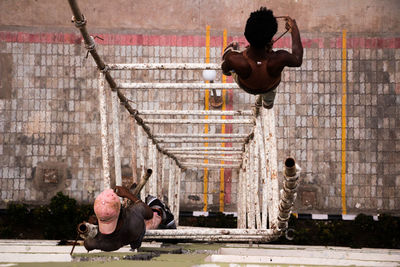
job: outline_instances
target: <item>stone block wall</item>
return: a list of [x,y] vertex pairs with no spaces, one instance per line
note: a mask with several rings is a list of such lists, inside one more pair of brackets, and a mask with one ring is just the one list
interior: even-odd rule
[[[342,33],[327,35],[303,34],[304,60],[300,68],[285,70],[279,87],[275,106],[279,171],[283,166],[284,158],[293,156],[302,168],[301,180],[295,211],[301,213],[343,213],[343,201],[348,213],[372,213],[389,212],[398,214],[400,205],[400,140],[399,136],[400,120],[400,39],[396,37],[363,37],[347,32],[345,48]],[[92,59],[84,60],[86,52],[77,33],[34,33],[9,30],[0,32],[1,91],[0,96],[0,194],[2,208],[9,200],[36,204],[47,202],[58,189],[82,202],[91,202],[102,187],[100,128],[97,93],[98,74]],[[104,40],[97,40],[99,53],[107,63],[152,62],[205,62],[205,34],[183,35],[169,34],[163,35],[113,34],[99,34]],[[204,90],[139,90],[126,93],[135,109],[204,109]],[[146,82],[154,81],[165,82],[171,81],[186,82],[202,81],[201,72],[175,71],[123,71],[112,75],[118,80]],[[203,210],[203,172],[189,171],[181,185],[181,210]],[[122,165],[126,171],[125,176],[130,177],[131,155],[129,115],[121,107],[121,143]],[[238,90],[227,92],[227,109],[246,110],[252,107],[255,97]],[[236,188],[238,173],[226,171],[225,176],[225,211],[236,211]],[[219,208],[220,174],[217,170],[209,175],[208,209],[216,212]],[[209,62],[219,63],[222,50],[222,35],[212,34]],[[285,37],[277,43],[276,48],[290,49],[290,37]],[[183,126],[181,131],[204,132],[203,126]],[[250,132],[250,127],[234,126],[229,130],[238,133]],[[155,126],[154,132],[169,132],[172,126]],[[244,42],[243,37],[234,35],[227,39]],[[220,132],[221,128],[210,126],[210,132]],[[347,91],[343,91],[343,76]]]

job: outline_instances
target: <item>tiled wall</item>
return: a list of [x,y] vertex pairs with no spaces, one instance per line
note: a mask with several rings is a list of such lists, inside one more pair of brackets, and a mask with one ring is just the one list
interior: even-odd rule
[[[302,168],[301,182],[296,205],[296,212],[341,213],[344,199],[348,213],[376,213],[386,211],[399,213],[400,201],[400,140],[399,135],[400,119],[400,38],[360,38],[348,33],[346,47],[342,47],[342,33],[325,37],[303,36],[305,51],[303,65],[299,68],[285,70],[275,104],[279,171],[286,156],[293,156]],[[47,201],[58,189],[82,202],[90,202],[101,189],[102,178],[99,116],[97,93],[97,71],[91,58],[84,60],[86,52],[77,34],[69,34],[0,32],[1,87],[0,104],[0,178],[2,206],[8,201],[39,203]],[[205,36],[185,36],[169,35],[159,36],[103,34],[98,46],[99,53],[107,63],[147,62],[205,62]],[[135,109],[204,109],[204,92],[187,90],[139,91],[125,93]],[[112,75],[118,80],[133,80],[141,82],[160,81],[201,81],[201,72],[175,71],[123,71]],[[201,171],[188,173],[181,185],[181,204],[184,210],[201,210],[203,205],[203,175]],[[59,172],[61,187],[52,184],[45,190],[36,184],[33,176],[46,168],[42,166],[53,166],[49,169],[66,171]],[[126,112],[121,112],[122,165],[129,169],[130,164],[129,119]],[[250,109],[255,97],[237,90],[228,93],[229,108],[236,110]],[[226,175],[225,210],[235,211],[237,172]],[[219,171],[210,175],[208,200],[210,209],[219,210]],[[210,61],[219,63],[222,49],[222,38],[214,35],[211,39]],[[184,126],[181,131],[204,132],[203,126]],[[290,48],[290,38],[285,37],[277,43],[277,47]],[[251,128],[234,126],[231,132],[249,132]],[[156,126],[155,132],[170,132],[170,126]],[[346,96],[346,113],[342,109],[342,95]],[[343,70],[343,51],[345,51],[347,68]],[[343,74],[347,79],[345,95],[342,80]],[[211,126],[209,132],[220,132],[220,128]],[[343,118],[345,118],[346,132],[342,137]],[[343,165],[347,171],[342,174]],[[342,187],[346,193],[342,196]]]

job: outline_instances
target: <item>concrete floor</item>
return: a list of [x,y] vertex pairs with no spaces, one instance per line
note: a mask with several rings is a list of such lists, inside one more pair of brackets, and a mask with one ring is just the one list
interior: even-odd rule
[[[259,245],[239,244],[193,244],[181,243],[174,247],[183,248],[184,254],[163,254],[148,261],[116,260],[118,255],[137,255],[137,252],[131,252],[127,246],[115,252],[109,253],[94,251],[87,254],[83,246],[76,246],[74,252],[75,260],[69,255],[72,245],[58,246],[57,241],[43,240],[0,240],[0,267],[17,266],[77,266],[95,266],[102,262],[102,266],[168,266],[181,267],[185,266],[212,267],[218,267],[227,266],[231,267],[248,266],[254,267],[259,266],[400,266],[400,250],[386,249],[354,249],[342,247],[296,246],[263,244]],[[144,242],[142,247],[148,252],[160,250],[162,244],[157,242],[149,243]],[[84,262],[76,262],[76,259],[89,260]]]

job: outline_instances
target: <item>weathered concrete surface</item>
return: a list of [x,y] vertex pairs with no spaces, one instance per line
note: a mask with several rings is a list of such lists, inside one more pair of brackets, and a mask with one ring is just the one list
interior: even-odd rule
[[209,256],[205,261],[212,262],[258,263],[261,264],[265,263],[274,264],[300,264],[304,265],[337,266],[397,266],[400,262],[400,251],[392,250],[362,249],[354,249],[339,247],[333,247],[287,246],[272,245],[261,248],[221,248],[218,253]]
[[[113,255],[132,255],[136,252],[129,251],[129,247],[124,247],[117,251],[109,253],[96,251],[86,254],[96,258],[103,259],[102,266],[138,266],[215,266],[226,266],[226,264],[253,264],[250,266],[261,266],[283,264],[310,266],[384,266],[400,266],[400,251],[387,249],[353,249],[342,247],[332,247],[273,245],[223,244],[192,244],[188,243],[176,245],[182,248],[185,254],[172,255],[165,255],[153,258],[149,261],[112,261],[105,263],[111,259]],[[72,261],[70,254],[71,246],[56,246],[57,241],[43,240],[0,240],[0,266],[13,266],[5,264],[22,263],[41,263],[41,266],[51,266],[57,262],[57,266],[63,266],[62,262],[67,263]],[[148,252],[162,250],[161,243],[144,243],[142,247]],[[77,246],[73,255],[81,255],[86,252],[82,246]],[[74,266],[87,266],[97,262],[74,262]]]
[[[209,62],[220,63],[222,50],[222,29],[227,28],[229,38],[235,40],[242,37],[244,23],[250,12],[263,5],[273,8],[276,14],[290,14],[298,20],[305,46],[302,68],[285,70],[276,100],[278,155],[280,161],[288,156],[294,156],[303,169],[295,211],[299,213],[318,213],[340,214],[342,210],[341,141],[342,117],[342,28],[347,30],[348,43],[347,56],[348,107],[346,146],[346,205],[348,214],[367,213],[399,213],[400,201],[399,151],[400,97],[399,1],[315,1],[168,1],[168,6],[161,1],[107,1],[77,0],[88,21],[88,27],[91,34],[103,32],[104,43],[97,39],[100,56],[108,63],[147,62],[205,62],[205,24],[211,25],[212,44]],[[0,208],[4,208],[10,200],[39,205],[49,199],[57,190],[45,194],[34,187],[34,169],[46,162],[64,163],[70,172],[70,179],[46,179],[63,185],[62,191],[80,202],[92,202],[101,188],[102,180],[96,69],[91,58],[82,64],[86,52],[77,29],[70,23],[71,13],[67,0],[21,0],[17,1],[3,0],[0,4],[0,61],[1,77],[0,118]],[[189,173],[181,185],[181,210],[202,210],[207,197],[209,211],[219,211],[221,183],[219,171],[209,172],[207,193],[204,193],[203,173]],[[204,109],[205,102],[202,91],[148,91],[133,91],[130,98],[137,101],[135,109]],[[201,78],[200,72],[124,72],[118,77],[132,81],[161,82],[174,80],[197,83]],[[233,172],[225,186],[225,211],[236,211],[237,173]],[[130,126],[121,124],[123,167],[130,168],[131,157]],[[246,110],[255,102],[249,95],[237,90],[228,97],[233,110]],[[282,40],[288,43],[277,48],[290,48],[290,38],[287,34]],[[160,132],[171,132],[170,126],[153,129]],[[191,132],[204,133],[202,127],[190,127]],[[58,173],[51,165],[45,175]],[[210,128],[210,132],[221,132],[220,126]],[[127,120],[126,112],[121,112],[122,120]],[[235,133],[248,130],[234,128]],[[45,180],[43,175],[36,178]]]
[[[250,12],[264,5],[272,9],[276,15],[289,15],[295,18],[303,32],[317,32],[321,33],[338,32],[345,28],[350,32],[367,32],[373,34],[382,34],[392,32],[400,32],[400,2],[396,0],[352,0],[325,1],[313,0],[307,1],[291,0],[268,1],[264,0],[250,1],[242,0],[238,1],[228,0],[223,1],[177,0],[166,1],[156,0],[151,1],[145,0],[130,1],[122,0],[109,1],[105,0],[78,0],[82,12],[90,21],[90,29],[105,29],[114,31],[121,30],[140,31],[144,32],[161,30],[184,31],[188,32],[199,31],[204,31],[206,25],[210,25],[213,30],[219,30],[226,29],[230,32],[242,32],[246,20]],[[0,26],[16,26],[39,27],[43,30],[58,27],[67,27],[71,29],[69,21],[71,17],[67,0],[1,0],[0,5]]]

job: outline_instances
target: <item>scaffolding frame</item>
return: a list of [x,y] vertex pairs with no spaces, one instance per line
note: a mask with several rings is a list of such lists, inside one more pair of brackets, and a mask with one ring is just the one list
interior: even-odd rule
[[[101,131],[103,177],[103,188],[110,188],[111,183],[107,117],[108,112],[105,80],[111,88],[111,104],[115,182],[117,186],[122,184],[121,171],[119,129],[119,106],[123,105],[132,118],[130,126],[134,133],[131,137],[136,148],[132,146],[132,171],[135,175],[138,166],[141,176],[145,176],[150,168],[153,172],[146,189],[149,194],[162,198],[165,180],[164,176],[168,171],[168,205],[174,215],[177,225],[179,225],[180,193],[180,183],[185,177],[185,170],[202,168],[213,169],[227,168],[239,170],[237,209],[238,229],[217,229],[179,228],[175,230],[147,230],[145,239],[185,239],[205,241],[242,241],[269,242],[276,239],[287,230],[290,213],[295,201],[300,169],[292,158],[288,158],[285,162],[283,187],[279,194],[275,127],[275,115],[273,110],[260,108],[262,99],[258,97],[253,110],[221,111],[187,110],[182,111],[172,110],[136,110],[130,105],[129,100],[120,90],[125,89],[141,90],[146,89],[204,90],[215,89],[239,89],[236,83],[116,83],[111,75],[111,71],[126,70],[220,70],[220,64],[200,63],[152,63],[130,64],[105,64],[97,53],[94,40],[86,31],[86,20],[80,11],[76,0],[68,0],[74,15],[73,21],[82,34],[86,49],[92,56],[99,70],[99,104]],[[198,134],[186,133],[177,135],[162,133],[153,134],[151,124],[246,124],[252,126],[252,131],[247,134]],[[241,117],[238,119],[153,119],[142,116],[163,115],[200,115]],[[207,144],[203,147],[169,147],[165,144],[178,143],[198,143]],[[240,143],[243,147],[208,147],[208,143]],[[196,159],[223,160],[224,164],[188,162],[187,159]],[[141,198],[145,196],[145,190],[141,190]],[[147,151],[144,150],[147,142]]]

